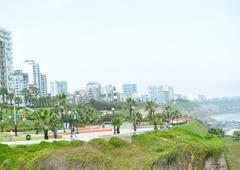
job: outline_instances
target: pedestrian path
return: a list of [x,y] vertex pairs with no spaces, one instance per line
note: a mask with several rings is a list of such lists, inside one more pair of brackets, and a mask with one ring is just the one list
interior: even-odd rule
[[[103,138],[105,136],[114,136],[113,132],[111,131],[105,131],[101,132],[87,133],[77,134],[75,138],[72,139],[77,140],[88,141],[95,138]],[[37,144],[43,141],[47,142],[60,141],[70,141],[72,140],[70,136],[71,135],[65,135],[63,139],[57,139],[41,140],[37,140],[21,141],[17,141],[1,142],[2,144],[13,145],[24,145]],[[127,128],[129,129],[121,129],[121,134],[124,135],[128,135],[142,133],[148,132],[153,130],[153,128],[140,128],[135,132],[131,129]]]

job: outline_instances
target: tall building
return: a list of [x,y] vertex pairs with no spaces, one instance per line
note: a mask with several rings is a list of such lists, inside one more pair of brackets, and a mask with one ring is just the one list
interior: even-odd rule
[[26,60],[25,59],[23,68],[24,72],[28,73],[29,79],[29,87],[35,87],[39,89],[40,90],[41,73],[40,72],[39,64],[38,64],[33,60]]
[[123,84],[122,89],[123,87],[123,93],[127,98],[130,97],[134,97],[137,93],[137,85],[135,84]]
[[14,83],[14,89],[16,96],[21,97],[22,95],[22,91],[24,88],[28,88],[28,75],[27,73],[23,73],[23,71],[21,70],[15,70],[13,75]]
[[68,90],[67,83],[66,81],[54,81],[52,82],[51,83],[51,96],[55,96],[59,94],[66,94],[66,95],[68,94]]
[[148,89],[148,99],[149,101],[153,101],[157,104],[164,104],[166,103],[165,99],[165,95],[163,86],[149,86]]
[[104,99],[106,101],[113,101],[114,99],[114,93],[115,89],[113,85],[105,85],[107,86],[103,86],[101,90],[102,99]]
[[40,89],[40,95],[43,96],[47,96],[48,95],[47,86],[47,78],[45,74],[41,74]]
[[87,101],[86,92],[85,90],[79,90],[75,91],[72,95],[72,104],[77,104],[75,105],[85,103]]
[[165,99],[166,103],[169,103],[174,100],[174,95],[175,97],[174,92],[174,88],[170,86],[164,86],[164,91]]
[[12,51],[12,46],[11,33],[8,31],[0,27],[0,87],[4,87],[11,91],[13,90],[13,72]]
[[170,102],[174,100],[175,98],[174,88],[172,86],[168,86],[169,96]]
[[29,79],[28,87],[36,87],[39,91],[39,96],[47,96],[47,79],[46,75],[40,73],[40,67],[38,63],[37,63],[33,60],[26,60],[25,59],[23,68],[24,72],[28,73]]
[[91,82],[87,83],[86,87],[87,97],[88,99],[92,99],[99,100],[101,96],[101,84],[97,82]]

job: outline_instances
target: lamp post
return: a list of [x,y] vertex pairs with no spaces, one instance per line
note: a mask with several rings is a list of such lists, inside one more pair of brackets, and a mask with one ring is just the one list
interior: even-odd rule
[[[115,116],[115,108],[112,108],[112,113],[114,119]],[[116,129],[115,125],[113,126],[114,130],[114,134],[116,134]]]
[[15,99],[15,93],[14,95],[13,105],[14,109],[13,107],[14,111],[14,128],[15,136],[17,136],[17,125],[16,112]]

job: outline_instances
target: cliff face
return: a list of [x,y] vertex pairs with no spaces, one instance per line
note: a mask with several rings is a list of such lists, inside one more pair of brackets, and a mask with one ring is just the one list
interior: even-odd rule
[[213,157],[209,157],[201,162],[194,162],[194,156],[189,152],[182,154],[182,156],[179,156],[180,154],[177,155],[175,159],[163,158],[160,159],[154,162],[153,163],[151,169],[152,170],[228,170],[227,164],[224,157],[224,154],[222,154],[216,161]]

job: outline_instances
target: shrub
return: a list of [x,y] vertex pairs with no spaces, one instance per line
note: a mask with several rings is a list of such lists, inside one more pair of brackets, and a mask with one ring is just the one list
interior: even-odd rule
[[225,132],[224,131],[223,129],[219,128],[211,128],[207,131],[211,134],[216,135],[219,137],[224,137]]
[[109,141],[109,143],[115,147],[116,148],[125,146],[129,143],[128,142],[120,138],[116,137],[112,137]]
[[240,141],[240,131],[235,131],[233,135],[233,140],[236,141]]

